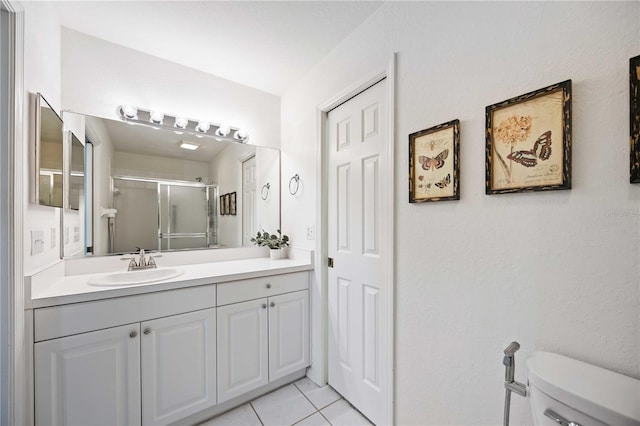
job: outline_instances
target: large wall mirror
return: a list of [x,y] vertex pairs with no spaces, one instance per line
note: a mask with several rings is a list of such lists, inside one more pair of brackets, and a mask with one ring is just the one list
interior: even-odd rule
[[[98,255],[130,253],[142,248],[155,251],[227,248],[251,245],[250,238],[259,230],[264,229],[272,232],[280,228],[280,150],[191,134],[173,129],[65,112],[64,120],[82,124],[73,131],[88,142],[93,151],[92,184],[85,188],[86,207],[84,226],[90,245],[85,251]],[[74,187],[72,166],[71,186]]]
[[38,93],[32,96],[34,124],[33,130],[35,142],[35,148],[33,152],[34,179],[31,190],[31,203],[54,207],[63,207],[63,123],[59,116],[42,95]]

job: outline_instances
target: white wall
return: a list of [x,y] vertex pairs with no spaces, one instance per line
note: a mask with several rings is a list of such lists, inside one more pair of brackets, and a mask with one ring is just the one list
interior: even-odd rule
[[[395,147],[395,297],[395,420],[397,424],[501,424],[504,381],[502,350],[513,339],[522,343],[516,378],[525,381],[525,359],[535,350],[554,351],[640,378],[639,246],[640,186],[628,184],[629,115],[628,58],[640,54],[640,3],[599,3],[387,2],[284,95],[282,101],[283,197],[283,226],[297,247],[317,249],[317,241],[306,241],[306,227],[316,223],[320,209],[316,202],[316,107],[373,72],[384,70],[393,52],[397,52]],[[573,80],[573,189],[569,191],[488,196],[484,194],[485,106],[567,79]],[[418,205],[408,204],[408,134],[456,118],[461,120],[461,201]],[[513,397],[513,424],[530,423],[525,400]],[[297,199],[286,192],[287,177],[300,172],[305,191]]]
[[[22,2],[25,22],[24,35],[24,87],[26,92],[40,92],[59,114],[61,109],[61,96],[60,67],[61,55],[59,22],[53,7],[49,2]],[[23,147],[25,160],[23,179],[25,196],[23,202],[25,214],[24,219],[24,274],[29,274],[52,264],[59,260],[60,246],[60,209],[30,204],[29,199],[30,184],[33,180],[30,174],[29,153],[34,149],[33,134],[31,130],[31,113],[28,102],[25,102],[24,141]],[[43,231],[45,243],[43,252],[31,257],[31,231]],[[51,228],[56,230],[56,238],[51,248]]]
[[[250,135],[251,143],[280,148],[280,101],[279,97],[208,74],[68,29],[62,28],[62,103],[65,109],[111,119],[117,119],[117,107],[126,103],[145,108],[156,109],[172,114],[182,114],[189,117],[246,128]],[[202,54],[214,54],[212,50]]]
[[209,166],[207,162],[194,161],[142,154],[119,151],[115,151],[112,160],[112,176],[148,177],[161,179],[191,181],[195,182],[196,178],[200,177],[206,183],[209,179]]

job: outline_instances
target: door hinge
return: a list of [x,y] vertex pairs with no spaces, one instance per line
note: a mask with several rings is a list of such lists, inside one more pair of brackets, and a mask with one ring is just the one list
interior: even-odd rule
[[328,266],[329,268],[333,268],[334,266],[334,259],[330,257],[328,259]]

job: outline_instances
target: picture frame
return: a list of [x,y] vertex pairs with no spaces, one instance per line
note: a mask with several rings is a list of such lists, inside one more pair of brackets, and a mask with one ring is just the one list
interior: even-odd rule
[[460,176],[459,159],[460,125],[459,120],[457,119],[413,133],[409,135],[409,203],[416,203],[443,201],[460,199],[459,174]]
[[630,80],[630,183],[640,183],[640,56],[630,58],[629,68]]
[[232,215],[236,215],[237,213],[237,199],[236,192],[232,192],[230,195],[230,214]]
[[224,194],[224,207],[225,215],[230,215],[230,194],[228,193],[226,194]]
[[225,211],[224,204],[225,196],[224,194],[219,196],[220,202],[220,215],[225,215]]
[[566,190],[571,189],[572,108],[571,79],[491,105],[486,107],[486,117],[485,178],[486,194],[494,194],[557,190]]

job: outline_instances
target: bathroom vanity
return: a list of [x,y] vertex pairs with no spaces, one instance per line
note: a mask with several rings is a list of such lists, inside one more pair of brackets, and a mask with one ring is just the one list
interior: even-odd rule
[[271,261],[267,257],[181,265],[182,274],[160,282],[110,287],[91,285],[99,277],[122,271],[62,276],[55,279],[32,277],[27,284],[32,294],[27,314],[32,315],[35,400],[35,424],[191,424],[201,421],[303,376],[309,364],[309,271],[313,268],[311,252],[293,259]]

